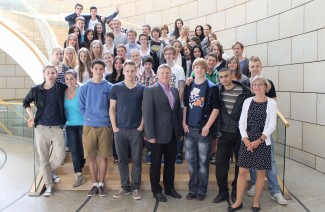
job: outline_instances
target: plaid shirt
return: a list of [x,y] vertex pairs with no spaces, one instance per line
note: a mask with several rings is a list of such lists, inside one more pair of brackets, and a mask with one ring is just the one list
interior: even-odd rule
[[136,77],[136,81],[142,84],[146,87],[150,86],[156,83],[157,81],[158,83],[158,79],[156,75],[152,69],[151,72],[148,77],[147,75],[146,77],[146,75],[143,68],[139,70]]

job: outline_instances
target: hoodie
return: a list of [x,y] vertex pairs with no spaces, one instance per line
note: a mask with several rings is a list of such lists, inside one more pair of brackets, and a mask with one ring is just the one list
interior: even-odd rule
[[112,86],[113,85],[104,79],[98,83],[94,83],[90,78],[87,82],[80,87],[79,100],[79,109],[84,118],[84,126],[97,127],[104,127],[111,126],[111,123],[109,115],[109,104],[110,98],[109,98]]

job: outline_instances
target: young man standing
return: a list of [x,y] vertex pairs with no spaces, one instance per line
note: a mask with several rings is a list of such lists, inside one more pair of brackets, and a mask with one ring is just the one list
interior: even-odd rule
[[93,29],[94,31],[94,27],[98,22],[102,23],[103,29],[103,34],[107,33],[106,32],[105,29],[104,25],[105,27],[106,20],[114,18],[118,15],[119,11],[119,7],[117,5],[116,10],[113,14],[106,17],[101,16],[97,15],[97,7],[93,6],[91,6],[90,9],[90,15],[84,15],[85,21],[85,29]]
[[140,45],[136,43],[137,32],[136,31],[131,29],[127,33],[128,43],[125,45],[126,49],[126,56],[129,60],[130,58],[130,50],[135,49],[139,50],[141,47]]
[[[220,102],[220,108],[219,121],[220,119],[219,132],[220,134],[217,143],[216,162],[215,160],[217,182],[219,189],[219,193],[213,200],[214,203],[218,203],[229,199],[228,182],[229,159],[233,150],[236,160],[238,159],[239,147],[240,147],[241,137],[238,126],[242,108],[243,103],[245,99],[252,96],[251,90],[239,82],[231,80],[231,72],[228,68],[224,68],[219,71],[219,75],[220,83],[218,86]],[[238,173],[239,169],[238,166],[235,166],[235,178],[232,184],[231,200],[235,203],[236,197],[236,189]]]
[[[182,102],[184,94],[185,80],[185,75],[184,71],[182,67],[177,65],[174,61],[176,57],[176,51],[174,47],[170,46],[166,46],[163,51],[166,62],[171,69],[172,70],[171,83],[170,81],[171,86],[176,88],[179,92],[179,98]],[[183,159],[182,155],[183,149],[183,141],[181,141],[177,143],[177,154],[176,159],[177,163],[183,163]]]
[[127,44],[127,36],[126,34],[121,32],[121,23],[119,19],[113,19],[113,28],[114,38],[114,42],[113,40],[114,45],[122,44],[123,45]]
[[236,56],[237,57],[240,63],[240,69],[242,73],[243,74],[248,77],[250,77],[250,73],[248,68],[248,64],[249,62],[247,58],[243,56],[244,49],[244,45],[240,42],[236,42],[236,43],[232,45],[232,49],[235,57]]
[[148,36],[148,41],[152,40],[151,39],[150,35],[151,29],[150,25],[143,25],[142,28],[142,33]]
[[[215,67],[217,63],[217,55],[215,53],[211,52],[206,56],[207,65],[206,78],[212,82],[212,83],[217,84],[219,81],[219,73],[216,69],[215,71]],[[193,70],[191,74],[192,80],[195,75]]]
[[208,184],[209,172],[210,137],[210,132],[214,132],[216,131],[214,123],[219,113],[219,106],[218,89],[212,82],[206,79],[207,62],[202,58],[198,58],[193,63],[193,71],[195,75],[195,79],[190,85],[186,85],[184,96],[183,125],[184,133],[186,134],[185,141],[186,152],[185,157],[188,163],[190,177],[189,184],[189,192],[185,198],[189,200],[195,199],[200,201],[205,199]]
[[[144,85],[136,82],[135,79],[137,71],[137,66],[133,61],[123,63],[123,72],[125,79],[121,82],[114,85],[111,91],[110,100],[110,114],[114,135],[116,149],[119,157],[118,164],[121,182],[121,190],[115,195],[112,196],[117,199],[132,193],[133,199],[138,200],[142,198],[139,192],[141,181],[142,162],[141,162],[143,139],[142,101],[143,95]],[[132,169],[131,176],[132,182],[130,185],[129,174],[129,157],[128,151],[130,145],[132,164]]]
[[151,51],[157,52],[156,53],[158,57],[159,61],[162,61],[163,57],[163,49],[166,45],[164,41],[160,40],[161,32],[160,28],[156,27],[154,27],[151,32],[152,38],[149,42],[150,42],[150,47]]
[[165,194],[173,197],[174,198],[180,199],[181,195],[175,191],[174,185],[176,149],[177,143],[182,138],[180,101],[177,89],[172,87],[170,84],[171,76],[171,69],[167,64],[163,64],[158,67],[157,76],[158,74],[158,83],[145,88],[143,96],[143,116],[145,129],[148,142],[152,143],[152,158],[150,169],[150,176],[151,188],[154,198],[158,201],[165,202],[167,201],[166,197],[162,194],[162,188],[160,184],[160,173],[162,156],[164,159],[163,179]]
[[[65,143],[63,131],[63,126],[66,120],[65,118],[64,105],[63,106],[66,85],[56,80],[58,73],[55,67],[51,65],[48,65],[44,67],[43,71],[45,82],[39,85],[34,86],[29,92],[23,101],[23,105],[29,116],[27,123],[29,127],[35,126],[35,141],[40,161],[40,166],[46,188],[46,190],[43,195],[47,197],[52,196],[53,190],[53,178],[58,176],[54,176],[55,169],[61,164],[65,157]],[[30,105],[33,101],[37,109],[35,118]],[[51,145],[52,147],[52,156],[49,155]]]
[[75,6],[75,12],[65,17],[65,20],[68,22],[69,26],[69,27],[74,24],[75,24],[75,19],[78,17],[80,17],[83,10],[83,5],[79,3],[78,2]]
[[[103,74],[105,71],[105,62],[101,59],[96,59],[92,61],[91,70],[93,77],[80,87],[79,104],[79,109],[85,119],[82,138],[83,140],[84,156],[87,160],[89,164],[89,168],[91,176],[93,182],[93,186],[87,195],[91,197],[99,193],[100,196],[106,196],[107,194],[104,188],[104,183],[107,170],[107,158],[111,155],[112,147],[112,129],[109,114],[109,98],[112,86],[112,84],[103,79]],[[98,168],[96,159],[97,157],[97,152],[100,159]]]

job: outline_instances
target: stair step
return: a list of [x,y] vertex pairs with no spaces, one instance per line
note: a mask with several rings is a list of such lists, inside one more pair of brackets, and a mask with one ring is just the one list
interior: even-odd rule
[[[71,153],[67,153],[66,159],[64,164],[58,167],[56,174],[60,176],[61,182],[55,184],[55,190],[81,190],[88,191],[92,186],[92,182],[89,170],[87,163],[83,169],[83,175],[86,177],[87,181],[86,183],[76,188],[72,188],[75,178],[73,168]],[[120,190],[120,178],[119,173],[118,166],[113,163],[113,159],[109,157],[108,162],[108,168],[106,176],[105,183],[106,189],[111,190]],[[186,191],[188,190],[188,183],[189,179],[188,168],[186,161],[184,163],[175,165],[175,190]],[[142,175],[141,190],[151,190],[149,174],[150,169],[150,165],[147,165],[143,157],[142,170]],[[208,190],[214,190],[216,191],[218,187],[216,182],[215,171],[215,165],[210,165],[209,179],[209,183]],[[230,185],[234,177],[234,167],[235,163],[230,164],[230,168],[228,176],[228,182]],[[131,171],[132,164],[130,162],[129,166]],[[161,172],[164,166],[162,163],[162,167]],[[249,174],[247,178],[249,181]]]

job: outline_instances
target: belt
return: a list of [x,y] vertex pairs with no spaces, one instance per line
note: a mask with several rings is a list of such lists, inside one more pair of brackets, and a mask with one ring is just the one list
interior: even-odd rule
[[193,126],[189,125],[187,126],[191,129],[196,129],[200,130],[201,128],[201,126]]
[[253,125],[251,126],[247,126],[247,132],[256,133],[262,133],[264,129],[264,127],[261,127]]

